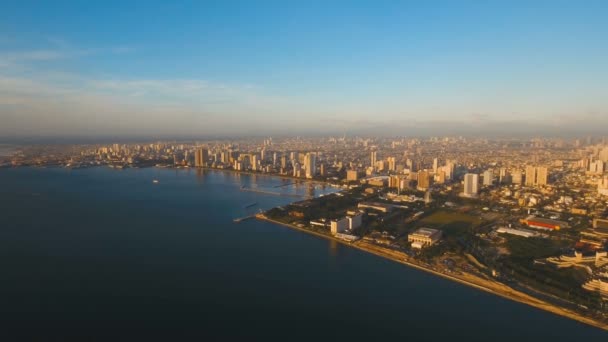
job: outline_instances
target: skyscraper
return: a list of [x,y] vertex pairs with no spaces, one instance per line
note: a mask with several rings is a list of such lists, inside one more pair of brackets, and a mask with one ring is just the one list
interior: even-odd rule
[[396,158],[394,157],[389,157],[388,159],[387,157],[388,165],[388,171],[395,171],[396,169]]
[[528,165],[525,170],[525,185],[528,186],[534,186],[536,183],[536,169],[534,166]]
[[306,178],[313,178],[316,174],[316,154],[312,153],[307,153],[305,159]]
[[430,188],[430,176],[429,171],[425,170],[418,172],[418,189],[421,190],[426,190]]
[[371,151],[370,159],[371,165],[374,169],[376,167],[377,157],[377,151]]
[[464,187],[463,196],[466,197],[476,197],[478,193],[479,174],[466,173],[464,177]]
[[526,166],[526,170],[525,185],[530,186],[547,185],[548,181],[548,168],[543,166],[539,167],[530,166]]
[[206,162],[208,158],[208,150],[203,148],[200,148],[195,151],[195,167],[204,167]]
[[536,181],[535,185],[547,185],[548,181],[548,168],[546,167],[536,167]]

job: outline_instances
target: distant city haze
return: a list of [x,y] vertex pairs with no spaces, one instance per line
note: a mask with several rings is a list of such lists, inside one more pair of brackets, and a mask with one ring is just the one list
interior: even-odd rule
[[40,2],[19,1],[0,5],[0,139],[91,137],[195,137],[231,135],[343,134],[376,135],[482,134],[491,135],[568,135],[605,133],[608,122],[608,96],[606,92],[608,49],[608,1],[547,1],[513,2],[445,1],[413,2],[232,1],[179,3],[149,1],[129,4],[121,2]]

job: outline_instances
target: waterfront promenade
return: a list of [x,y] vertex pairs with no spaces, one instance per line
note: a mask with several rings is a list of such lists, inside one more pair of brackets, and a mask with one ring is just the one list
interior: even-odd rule
[[434,275],[508,299],[578,321],[608,331],[608,324],[588,317],[582,316],[575,312],[531,296],[525,293],[516,290],[504,284],[494,280],[485,279],[468,273],[462,273],[462,275],[448,274],[424,266],[404,253],[360,240],[355,242],[348,242],[338,238],[286,223],[271,219],[261,213],[254,216],[258,219],[269,222],[293,229],[342,244],[365,252],[397,262]]

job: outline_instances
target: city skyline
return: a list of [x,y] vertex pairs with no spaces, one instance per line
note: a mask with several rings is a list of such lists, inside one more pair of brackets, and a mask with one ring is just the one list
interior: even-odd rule
[[603,2],[508,3],[442,2],[423,4],[388,2],[282,4],[278,2],[248,3],[211,3],[126,5],[118,2],[98,6],[56,2],[43,4],[22,3],[3,6],[0,23],[0,138],[44,137],[183,137],[245,135],[312,135],[335,134],[392,136],[445,134],[556,135],[599,134],[608,122],[608,103],[601,89],[608,72],[603,66],[608,50],[603,42],[608,26],[604,19],[607,7]]

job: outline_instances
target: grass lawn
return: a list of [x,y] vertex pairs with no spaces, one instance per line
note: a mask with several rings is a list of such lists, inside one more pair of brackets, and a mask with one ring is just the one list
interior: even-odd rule
[[425,217],[419,221],[419,226],[425,226],[430,228],[447,229],[445,230],[456,229],[466,229],[474,227],[480,224],[483,221],[478,217],[458,212],[444,211],[437,211],[429,216]]

